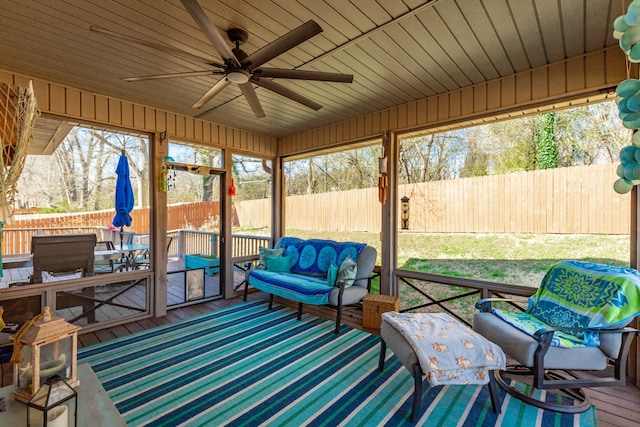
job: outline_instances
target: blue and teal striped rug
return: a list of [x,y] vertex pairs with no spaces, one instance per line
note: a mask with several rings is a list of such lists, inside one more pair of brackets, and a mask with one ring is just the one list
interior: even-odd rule
[[[344,326],[339,336],[332,333],[335,323],[307,314],[298,322],[294,310],[279,305],[270,311],[262,301],[245,303],[81,349],[78,356],[79,363],[90,363],[105,389],[129,426],[259,426],[332,426],[343,425],[374,426],[381,425],[394,426],[409,425],[413,379],[388,349],[385,371],[378,372],[379,340],[377,336]],[[425,385],[423,407],[419,425],[502,426],[596,426],[595,407],[582,415],[561,415],[535,409],[507,396],[501,389],[502,415],[492,413],[487,387],[453,386],[430,389]]]

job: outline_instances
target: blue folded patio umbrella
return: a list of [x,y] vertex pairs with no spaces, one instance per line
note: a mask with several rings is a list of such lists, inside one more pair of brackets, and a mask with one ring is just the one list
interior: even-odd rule
[[123,154],[120,156],[116,170],[117,178],[115,192],[115,207],[116,213],[113,219],[112,224],[117,227],[120,227],[120,242],[122,248],[123,242],[123,226],[131,226],[132,220],[130,213],[134,206],[134,196],[130,179],[128,160],[123,150]]

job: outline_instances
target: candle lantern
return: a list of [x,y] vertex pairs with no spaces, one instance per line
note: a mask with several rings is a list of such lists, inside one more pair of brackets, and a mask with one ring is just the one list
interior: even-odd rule
[[27,404],[27,427],[35,426],[50,427],[62,427],[77,426],[77,392],[59,376],[54,376],[48,378],[45,382],[38,390]]
[[409,228],[409,203],[410,199],[406,196],[405,196],[401,198],[401,229],[404,230],[408,230]]
[[24,403],[28,403],[45,383],[48,378],[56,376],[61,376],[69,387],[77,387],[79,383],[77,376],[77,334],[81,327],[70,324],[60,317],[52,315],[50,307],[45,306],[43,312],[24,325],[12,338],[14,342],[14,351],[12,356],[14,389],[12,395],[18,400]]

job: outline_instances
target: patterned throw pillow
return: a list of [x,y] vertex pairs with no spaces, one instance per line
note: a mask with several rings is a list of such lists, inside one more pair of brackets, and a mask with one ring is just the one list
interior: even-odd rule
[[337,277],[337,281],[341,280],[345,280],[345,288],[352,286],[356,277],[357,273],[357,265],[355,261],[349,256],[347,256],[339,267]]
[[283,254],[284,250],[283,248],[274,249],[266,248],[259,248],[259,263],[256,267],[256,269],[267,269],[266,258],[268,256],[275,256],[279,257]]

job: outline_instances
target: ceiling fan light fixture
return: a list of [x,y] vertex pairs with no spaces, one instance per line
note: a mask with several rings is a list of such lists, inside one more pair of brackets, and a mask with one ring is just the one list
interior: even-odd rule
[[239,84],[243,84],[248,82],[250,77],[250,73],[243,69],[237,69],[229,71],[226,75],[226,79],[233,83]]
[[224,63],[217,63],[205,58],[171,47],[92,26],[90,30],[127,42],[152,48],[199,63],[203,63],[217,70],[192,71],[127,78],[126,81],[136,81],[214,75],[225,75],[209,88],[193,105],[192,109],[199,109],[232,83],[236,84],[257,118],[266,117],[265,113],[255,92],[254,84],[317,111],[323,106],[271,80],[272,79],[287,79],[352,83],[353,75],[328,72],[295,69],[261,68],[261,66],[322,32],[322,28],[314,21],[310,20],[288,32],[249,55],[239,47],[247,41],[249,35],[247,31],[239,28],[231,28],[226,31],[228,39],[235,47],[230,49],[217,28],[211,21],[197,0],[181,0],[183,5]]

